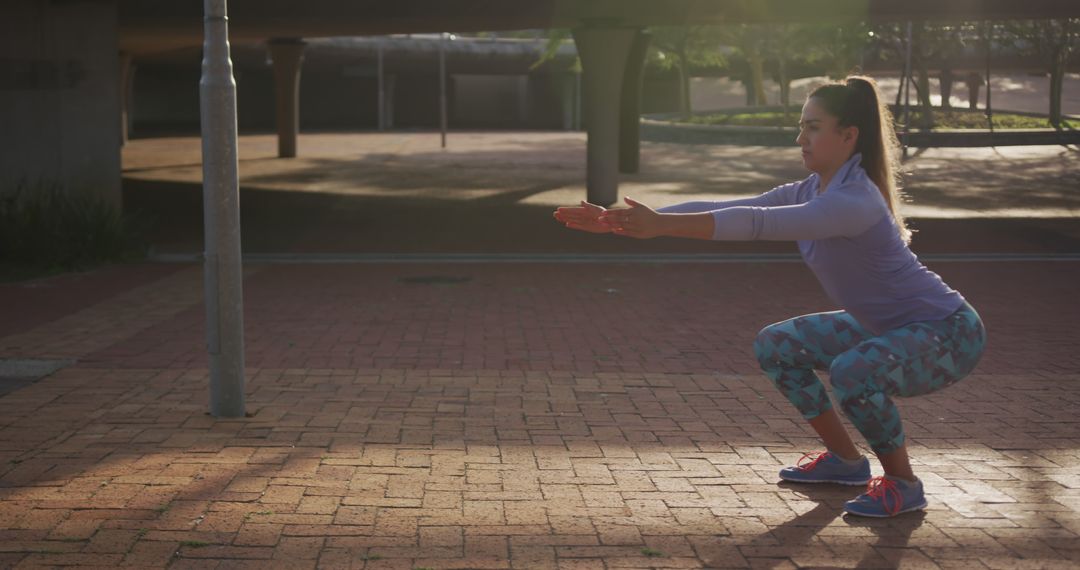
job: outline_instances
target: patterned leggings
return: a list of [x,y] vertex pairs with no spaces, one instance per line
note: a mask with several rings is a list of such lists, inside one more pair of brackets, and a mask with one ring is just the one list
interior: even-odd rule
[[833,407],[824,385],[813,370],[828,370],[834,393],[843,411],[879,455],[894,451],[905,443],[899,412],[889,396],[909,397],[930,393],[959,381],[974,369],[983,352],[987,335],[982,320],[966,301],[957,311],[942,320],[914,322],[876,336],[860,325],[845,311],[809,314],[767,326],[758,335],[753,348],[763,370],[806,419],[812,419]]

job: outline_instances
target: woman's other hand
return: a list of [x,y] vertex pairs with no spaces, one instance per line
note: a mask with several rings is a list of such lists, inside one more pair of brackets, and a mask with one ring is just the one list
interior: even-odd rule
[[559,207],[553,214],[555,219],[563,223],[567,228],[580,230],[593,233],[611,233],[613,229],[609,225],[601,222],[600,217],[608,211],[604,208],[597,205],[582,201],[580,206],[574,207]]

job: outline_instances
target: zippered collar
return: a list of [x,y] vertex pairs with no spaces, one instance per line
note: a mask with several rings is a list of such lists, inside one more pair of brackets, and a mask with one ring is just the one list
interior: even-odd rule
[[860,165],[862,156],[860,152],[856,152],[844,163],[830,181],[829,185],[823,190],[820,189],[820,175],[817,175],[819,188],[817,194],[820,194],[838,185],[848,181],[854,168]]

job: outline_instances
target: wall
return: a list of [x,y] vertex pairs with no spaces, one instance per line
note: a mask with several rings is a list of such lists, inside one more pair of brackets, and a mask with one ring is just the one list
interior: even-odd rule
[[53,2],[49,0],[4,0],[0,5],[0,179],[0,192],[9,191],[21,182],[33,185],[59,183],[69,190],[93,192],[119,206],[121,201],[120,182],[120,129],[119,70],[117,38],[117,4],[111,0]]

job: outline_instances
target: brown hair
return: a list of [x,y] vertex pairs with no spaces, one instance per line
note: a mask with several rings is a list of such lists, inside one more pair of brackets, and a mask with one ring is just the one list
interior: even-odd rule
[[808,97],[817,99],[828,113],[838,119],[839,127],[853,126],[859,129],[855,152],[861,153],[861,165],[880,191],[894,218],[904,244],[910,243],[912,231],[907,226],[899,208],[903,195],[900,189],[899,166],[899,142],[895,134],[892,114],[883,103],[876,82],[868,76],[850,75],[843,81],[819,86],[810,93]]

